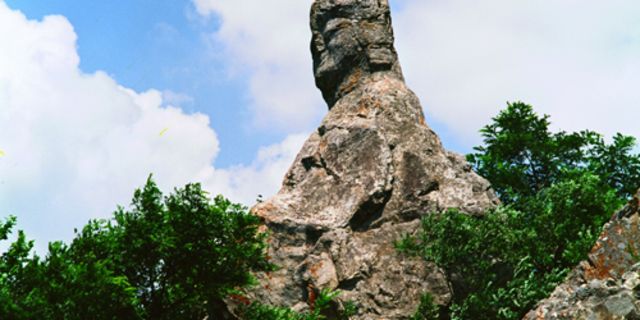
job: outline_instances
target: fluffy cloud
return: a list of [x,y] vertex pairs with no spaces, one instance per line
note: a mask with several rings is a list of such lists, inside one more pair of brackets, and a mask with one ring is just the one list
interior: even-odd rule
[[221,19],[220,29],[211,36],[212,41],[223,45],[226,50],[225,59],[229,61],[231,67],[235,72],[249,72],[250,109],[256,126],[272,130],[288,132],[303,129],[307,130],[325,111],[326,107],[313,83],[312,64],[309,47],[310,35],[308,17],[312,0],[273,0],[269,1],[259,0],[192,0],[199,14],[207,17],[213,15]]
[[284,174],[292,163],[295,156],[301,148],[308,134],[291,134],[283,142],[273,145],[261,148],[256,158],[250,166],[238,166],[221,170],[214,170],[206,174],[202,180],[208,182],[204,185],[210,190],[216,190],[220,193],[232,199],[241,199],[246,203],[252,203],[259,194],[265,197],[271,196],[276,193],[284,176]]
[[635,1],[551,1],[522,2],[503,0],[477,1],[432,1],[406,0],[395,16],[398,47],[409,83],[423,99],[425,110],[429,117],[447,125],[468,146],[479,141],[477,130],[510,101],[520,100],[533,104],[537,111],[551,114],[555,127],[567,130],[593,129],[608,134],[620,131],[640,137],[640,130],[633,119],[640,117],[640,92],[634,86],[640,79],[640,61],[636,58],[640,53],[640,4]]
[[70,238],[73,226],[80,227],[90,218],[108,217],[118,204],[127,205],[134,189],[143,183],[151,171],[158,183],[166,191],[193,181],[200,181],[213,193],[223,192],[234,200],[251,204],[259,192],[268,195],[276,191],[286,167],[302,142],[301,136],[292,136],[280,144],[265,148],[259,154],[253,165],[222,170],[213,168],[212,164],[219,151],[216,133],[210,128],[208,116],[200,114],[186,114],[180,108],[168,105],[166,99],[183,102],[189,98],[169,92],[162,93],[155,90],[139,93],[121,86],[103,72],[87,74],[80,71],[76,45],[76,34],[68,21],[62,16],[49,16],[40,21],[29,20],[0,1],[0,30],[12,30],[0,34],[0,148],[5,153],[0,159],[0,217],[15,213],[19,218],[19,226],[38,240],[41,250],[46,241]]

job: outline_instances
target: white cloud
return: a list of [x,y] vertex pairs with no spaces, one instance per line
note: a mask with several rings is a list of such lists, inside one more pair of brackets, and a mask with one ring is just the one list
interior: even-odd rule
[[162,93],[162,99],[164,103],[172,105],[180,105],[193,104],[195,100],[194,99],[194,98],[186,94],[172,91],[170,90],[164,90]]
[[[408,83],[421,98],[429,122],[443,124],[459,141],[455,144],[469,147],[480,143],[478,131],[509,101],[521,100],[534,105],[539,112],[550,114],[556,128],[579,130],[588,128],[609,134],[619,131],[640,137],[640,127],[634,122],[640,115],[640,91],[635,88],[640,79],[640,3],[632,0],[595,1],[574,0],[564,1],[545,0],[529,2],[502,0],[475,1],[455,0],[392,0],[397,46]],[[205,16],[214,14],[221,19],[221,27],[214,37],[229,48],[229,57],[238,65],[248,66],[252,71],[250,87],[255,113],[263,123],[287,130],[292,123],[307,124],[317,112],[324,112],[324,107],[318,107],[319,95],[311,83],[311,64],[308,49],[308,13],[311,1],[285,0],[193,0],[198,12]]]
[[640,79],[640,20],[640,3],[631,0],[597,1],[559,1],[547,0],[531,2],[496,0],[470,2],[461,0],[438,1],[406,0],[398,1],[404,9],[394,14],[398,48],[409,85],[421,96],[428,118],[435,119],[447,125],[468,147],[479,142],[478,129],[489,121],[509,101],[521,100],[534,105],[539,112],[550,114],[555,127],[565,130],[593,129],[608,134],[619,131],[640,137],[640,129],[634,119],[640,117],[640,91],[635,88]]
[[156,180],[165,192],[189,182],[200,181],[213,193],[223,192],[233,200],[252,204],[259,192],[270,196],[280,183],[286,167],[292,160],[301,142],[300,136],[292,136],[280,144],[262,149],[252,166],[222,170],[213,168],[212,164],[219,151],[217,135],[210,127],[208,117],[201,114],[187,114],[168,102],[188,102],[188,97],[166,91],[151,90],[141,93],[123,87],[103,72],[85,74],[79,68],[79,59],[76,48],[76,35],[70,23],[63,16],[50,16],[41,21],[29,20],[19,12],[10,9],[0,0],[0,30],[11,30],[0,35],[0,148],[5,154],[0,160],[0,217],[12,214],[19,216],[19,228],[24,228],[29,236],[37,238],[40,250],[50,240],[71,238],[73,227],[81,227],[88,219],[109,217],[117,204],[128,205],[134,189],[142,185],[149,173],[153,172]]
[[222,170],[214,170],[208,173],[204,180],[208,181],[205,186],[210,190],[216,190],[222,194],[232,199],[241,199],[246,203],[253,203],[259,194],[266,198],[276,193],[280,187],[285,173],[293,161],[298,152],[301,148],[308,134],[291,134],[283,142],[260,149],[256,158],[250,166],[238,166]]
[[293,132],[303,129],[307,130],[327,109],[313,83],[312,64],[309,47],[310,35],[308,18],[312,0],[192,0],[197,10],[203,16],[214,15],[221,19],[221,27],[210,39],[223,45],[226,50],[225,59],[229,61],[231,70],[248,72],[250,77],[249,84],[249,91],[251,102],[250,110],[255,124],[259,127],[284,132]]

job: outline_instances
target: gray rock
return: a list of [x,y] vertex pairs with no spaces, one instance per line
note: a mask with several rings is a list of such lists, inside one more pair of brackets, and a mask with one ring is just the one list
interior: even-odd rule
[[609,313],[614,316],[621,316],[626,317],[635,312],[638,311],[634,303],[634,299],[627,293],[623,293],[610,297],[604,304],[604,305]]
[[439,269],[418,259],[402,256],[394,247],[394,242],[404,234],[417,232],[422,215],[438,213],[450,208],[458,208],[470,214],[481,214],[498,202],[487,181],[475,174],[462,156],[445,151],[438,137],[426,124],[418,98],[404,83],[393,42],[389,5],[386,0],[315,0],[311,9],[312,49],[316,82],[330,109],[317,131],[309,137],[285,177],[282,188],[277,195],[255,206],[252,211],[263,219],[270,232],[270,254],[273,262],[282,267],[278,271],[259,275],[260,286],[247,293],[249,297],[268,304],[300,308],[305,304],[311,304],[318,291],[325,288],[340,290],[339,302],[354,301],[358,307],[358,315],[353,319],[402,319],[413,313],[422,293],[431,292],[437,303],[446,304],[451,300],[450,284]]

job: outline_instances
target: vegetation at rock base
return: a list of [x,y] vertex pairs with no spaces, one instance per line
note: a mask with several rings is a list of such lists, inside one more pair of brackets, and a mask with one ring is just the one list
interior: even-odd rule
[[[246,208],[230,202],[222,197],[216,197],[212,202],[198,184],[190,184],[165,198],[150,177],[144,188],[135,192],[131,210],[118,209],[111,220],[90,221],[76,236],[70,244],[58,242],[51,243],[46,257],[32,255],[33,241],[28,241],[24,233],[18,232],[17,239],[0,258],[0,319],[202,319],[206,316],[216,318],[224,306],[222,299],[237,288],[252,284],[251,271],[271,270],[266,254],[265,234],[258,232],[259,219],[247,212]],[[17,220],[11,217],[0,226],[0,239],[6,241]]]
[[634,153],[635,138],[617,134],[609,144],[601,135],[591,131],[551,133],[548,116],[538,116],[531,106],[519,102],[510,104],[481,131],[484,141],[468,159],[478,173],[490,181],[504,204],[482,217],[473,217],[454,210],[441,214],[430,214],[423,219],[423,229],[415,236],[407,236],[396,244],[404,252],[421,256],[441,267],[451,280],[454,292],[453,303],[448,308],[448,316],[454,319],[519,319],[539,301],[547,296],[576,264],[584,259],[597,238],[603,225],[636,189],[640,180],[640,156]]
[[439,319],[440,315],[440,307],[436,304],[432,295],[428,293],[422,295],[417,309],[413,316],[409,320],[435,320]]
[[339,294],[339,291],[332,291],[325,289],[320,292],[314,303],[313,309],[307,312],[302,313],[298,313],[288,308],[274,307],[255,302],[245,307],[242,311],[242,318],[247,319],[274,320],[320,320],[331,319],[346,320],[358,310],[354,303],[346,303],[344,310],[329,317],[325,314],[331,309],[331,305]]

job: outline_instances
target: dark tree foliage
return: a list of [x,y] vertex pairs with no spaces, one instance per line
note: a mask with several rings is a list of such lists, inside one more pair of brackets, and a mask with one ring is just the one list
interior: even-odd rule
[[[22,232],[18,232],[18,238],[0,258],[0,319],[189,319],[218,318],[224,306],[222,299],[232,291],[252,283],[251,271],[271,270],[265,254],[265,234],[258,231],[259,219],[247,212],[245,208],[218,196],[212,202],[198,184],[190,184],[165,198],[150,177],[144,188],[135,192],[131,210],[118,209],[111,220],[90,221],[68,246],[60,242],[50,243],[47,257],[41,258],[32,254],[33,242],[27,240]],[[9,218],[0,228],[0,240],[6,240],[15,223],[15,218]]]
[[605,143],[602,135],[591,131],[568,133],[563,131],[555,133],[550,132],[549,116],[538,116],[530,106],[521,102],[508,103],[508,107],[493,119],[493,123],[484,127],[481,131],[485,144],[474,149],[478,152],[467,156],[477,172],[488,179],[505,204],[521,204],[520,198],[532,196],[553,184],[586,172],[590,172],[598,176],[609,188],[613,188],[620,197],[628,197],[635,192],[640,176],[640,157],[632,153],[636,142],[634,137],[617,134],[610,145]]
[[510,104],[482,130],[485,145],[475,148],[477,152],[467,157],[477,171],[491,182],[504,204],[480,217],[473,217],[457,211],[429,215],[424,218],[422,231],[416,236],[407,236],[396,244],[403,252],[419,255],[443,268],[452,282],[454,294],[453,304],[449,306],[448,315],[453,319],[519,319],[539,301],[548,295],[553,289],[579,261],[583,260],[600,233],[602,226],[610,217],[640,185],[640,157],[633,153],[635,138],[618,134],[607,144],[600,134],[589,131],[570,133],[549,131],[549,116],[538,116],[529,105],[520,102]]

